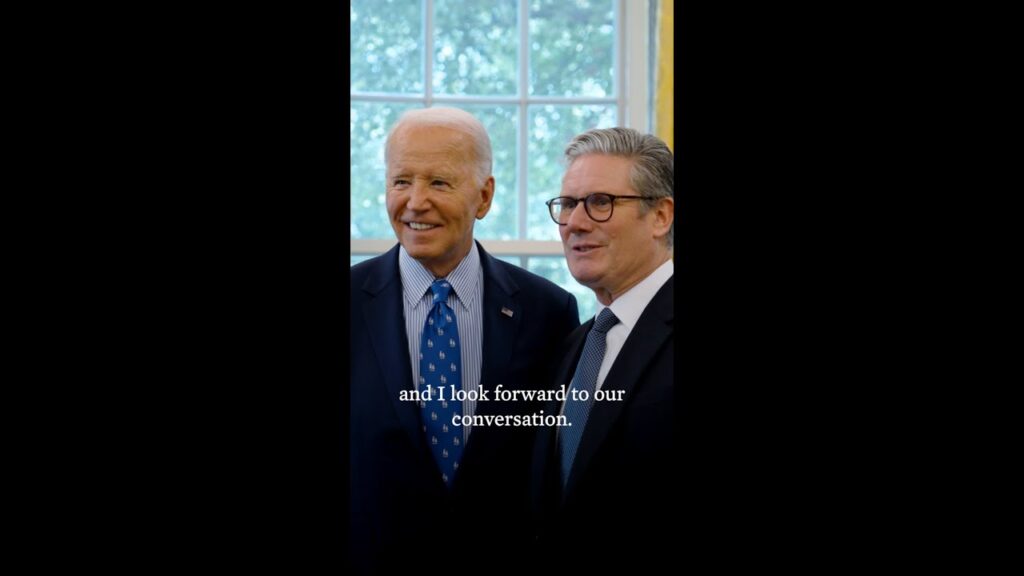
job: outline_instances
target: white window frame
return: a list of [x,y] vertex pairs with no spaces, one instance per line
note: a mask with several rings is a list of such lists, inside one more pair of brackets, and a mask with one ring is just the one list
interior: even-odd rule
[[[529,0],[518,0],[520,41],[518,48],[519,69],[518,96],[458,96],[434,94],[432,86],[433,22],[434,0],[421,0],[425,16],[422,31],[424,39],[424,95],[405,95],[374,93],[350,94],[351,101],[411,103],[423,104],[427,107],[437,104],[518,104],[517,147],[517,195],[518,207],[517,240],[478,239],[487,251],[498,256],[562,256],[563,252],[560,241],[526,240],[527,220],[527,135],[525,131],[528,106],[534,104],[616,104],[617,124],[646,132],[650,132],[648,59],[649,39],[649,0],[615,0],[616,20],[617,25],[614,52],[615,85],[613,97],[595,98],[535,97],[528,94],[529,49],[528,34]],[[397,243],[396,239],[353,239],[350,252],[351,256],[383,254]]]

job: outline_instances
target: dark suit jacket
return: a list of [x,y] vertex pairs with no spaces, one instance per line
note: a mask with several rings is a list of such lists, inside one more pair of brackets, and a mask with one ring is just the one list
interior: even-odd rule
[[[531,503],[535,521],[535,552],[542,555],[546,567],[554,571],[607,567],[610,561],[628,561],[633,568],[661,566],[679,552],[668,546],[675,516],[674,473],[672,440],[673,382],[673,277],[655,294],[628,337],[602,385],[602,390],[624,390],[623,400],[593,403],[565,491],[561,487],[554,427],[540,429],[536,438],[531,483]],[[574,331],[563,348],[564,358],[556,373],[556,387],[570,384],[587,335],[593,324],[593,319]],[[557,402],[547,405],[545,413],[559,413]],[[590,551],[582,556],[572,555],[573,550]]]
[[[351,365],[350,479],[351,483],[350,552],[356,573],[380,573],[422,566],[428,556],[441,560],[452,550],[451,561],[437,566],[438,573],[462,566],[475,555],[498,562],[504,555],[522,559],[521,551],[531,538],[528,497],[530,459],[536,428],[504,426],[473,426],[451,492],[444,486],[423,434],[417,403],[399,400],[401,390],[414,390],[405,329],[397,246],[389,252],[351,268]],[[484,280],[481,384],[487,391],[502,383],[504,389],[545,389],[552,382],[558,344],[580,324],[575,297],[548,280],[492,257],[478,244]],[[538,403],[511,403],[490,401],[477,403],[477,414],[532,414],[543,407]],[[513,311],[511,317],[501,312],[503,308]]]

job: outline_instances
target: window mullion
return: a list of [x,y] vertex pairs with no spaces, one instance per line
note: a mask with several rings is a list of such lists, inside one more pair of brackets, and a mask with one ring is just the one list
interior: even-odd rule
[[627,126],[627,120],[625,108],[626,98],[623,79],[622,66],[625,59],[623,53],[626,45],[625,38],[625,28],[623,18],[625,10],[624,5],[625,0],[614,0],[614,13],[613,20],[615,24],[615,36],[613,51],[613,84],[617,106],[616,115],[617,126]]
[[433,31],[433,16],[434,0],[423,0],[424,18],[424,51],[424,99],[425,107],[432,107],[433,99],[432,79],[433,71],[433,40],[434,36]]
[[519,0],[519,31],[520,35],[519,50],[519,123],[517,131],[518,206],[518,231],[517,238],[521,240],[527,240],[528,176],[528,112],[529,28],[529,11],[528,0]]

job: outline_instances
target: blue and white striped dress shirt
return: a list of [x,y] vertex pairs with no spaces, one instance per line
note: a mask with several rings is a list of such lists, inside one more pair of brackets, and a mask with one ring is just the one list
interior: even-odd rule
[[[483,275],[478,248],[474,241],[469,253],[446,278],[454,290],[448,296],[447,304],[455,311],[461,349],[462,390],[476,390],[480,383],[482,362],[483,302]],[[400,278],[402,282],[405,325],[412,369],[412,381],[419,388],[419,355],[422,332],[433,298],[430,288],[436,277],[400,246],[399,255]],[[475,415],[476,401],[467,399],[463,403],[463,416]],[[463,441],[467,443],[471,426],[463,426]]]

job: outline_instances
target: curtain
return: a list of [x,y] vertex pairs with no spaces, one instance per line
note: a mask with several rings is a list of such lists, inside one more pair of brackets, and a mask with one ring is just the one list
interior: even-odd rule
[[655,106],[654,133],[668,145],[670,149],[674,150],[673,134],[674,130],[674,111],[673,107],[674,79],[673,75],[674,67],[673,55],[674,51],[673,24],[674,0],[659,0],[656,20],[657,34],[655,53],[656,70],[655,83]]

